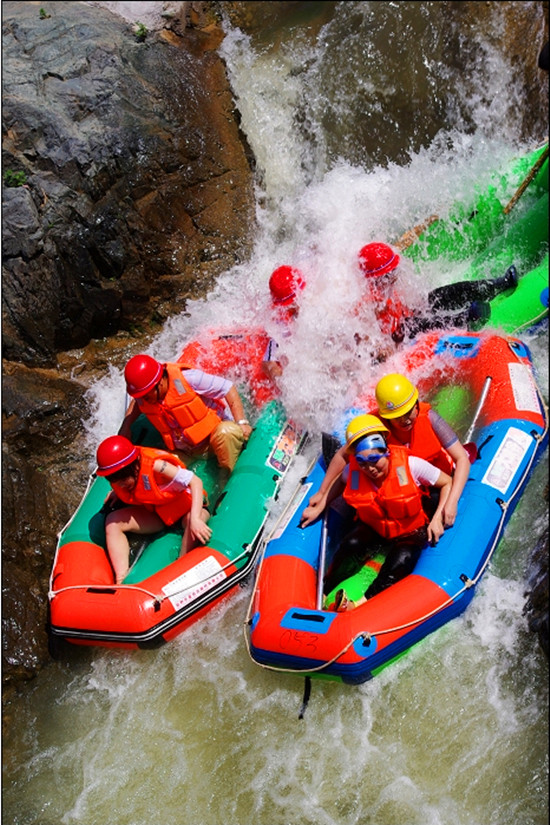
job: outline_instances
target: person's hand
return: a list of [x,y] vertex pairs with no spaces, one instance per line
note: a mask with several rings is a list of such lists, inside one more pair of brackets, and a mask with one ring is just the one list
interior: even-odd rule
[[312,496],[308,505],[303,512],[300,521],[300,527],[306,527],[313,523],[322,513],[325,507],[325,496],[318,493]]
[[431,545],[434,546],[438,543],[439,540],[444,533],[444,528],[442,520],[440,516],[436,514],[432,519],[427,528],[428,538]]
[[240,423],[240,424],[243,434],[245,441],[248,441],[252,432],[252,428],[250,424],[247,422],[245,423]]
[[212,534],[212,530],[202,518],[199,517],[190,519],[189,529],[194,540],[204,544],[209,540]]
[[380,346],[376,351],[371,352],[371,357],[375,363],[382,363],[390,357],[395,354],[395,345],[388,343]]
[[102,506],[100,512],[104,514],[107,514],[113,510],[115,506],[118,501],[118,498],[114,492],[115,491],[110,491],[106,497]]
[[445,527],[448,528],[453,526],[455,522],[457,513],[457,507],[456,503],[450,502],[452,503],[447,502],[444,507],[443,512],[443,522]]
[[281,376],[283,371],[281,366],[279,362],[275,361],[265,361],[262,365],[262,369],[269,379],[273,381],[277,378]]

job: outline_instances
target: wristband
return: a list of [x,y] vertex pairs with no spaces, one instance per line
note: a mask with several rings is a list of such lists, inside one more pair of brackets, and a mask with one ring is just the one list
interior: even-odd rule
[[238,425],[250,425],[250,422],[246,419],[242,419],[237,421]]

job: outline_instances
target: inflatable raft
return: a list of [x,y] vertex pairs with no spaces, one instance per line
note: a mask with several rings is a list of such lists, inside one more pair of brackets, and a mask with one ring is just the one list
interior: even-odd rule
[[403,249],[403,254],[413,259],[421,270],[423,261],[437,261],[442,269],[448,263],[464,262],[465,269],[458,280],[472,280],[502,276],[510,266],[514,265],[520,278],[516,289],[497,295],[491,302],[491,318],[486,325],[512,335],[538,324],[548,316],[549,261],[548,256],[548,143],[516,160],[509,169],[503,171],[482,191],[474,192],[470,201],[455,204],[446,217],[430,219],[417,229],[421,233],[410,246]]
[[[248,342],[235,331],[229,340],[226,333],[209,330],[200,341],[194,341],[186,347],[178,361],[217,370],[232,378],[245,355],[242,377],[249,380],[250,395],[261,401],[261,408],[252,408],[253,431],[225,487],[219,489],[217,464],[214,457],[188,463],[202,480],[210,501],[212,535],[208,546],[200,546],[178,559],[181,542],[181,529],[167,528],[152,538],[135,536],[131,552],[131,567],[122,585],[116,586],[106,550],[103,503],[111,488],[106,478],[92,475],[80,506],[59,536],[49,587],[49,636],[51,653],[55,656],[62,640],[77,644],[129,648],[152,648],[169,641],[227,596],[252,570],[256,562],[270,501],[277,495],[279,483],[302,442],[302,435],[286,417],[280,403],[274,398],[257,367],[263,351],[260,331],[250,335]],[[159,436],[143,415],[133,425],[133,441],[142,445],[162,447]]]
[[[436,547],[425,547],[413,572],[354,610],[338,613],[325,609],[322,590],[323,573],[342,533],[350,527],[349,517],[338,499],[322,518],[305,529],[299,526],[302,511],[324,478],[326,462],[321,456],[298,491],[286,523],[267,543],[261,558],[247,620],[247,641],[252,659],[264,667],[355,684],[367,681],[417,642],[465,610],[474,595],[476,586],[491,560],[508,521],[535,466],[547,445],[548,425],[546,407],[539,393],[528,348],[518,339],[486,333],[442,334],[431,333],[419,338],[406,354],[406,373],[413,376],[421,395],[452,423],[467,411],[471,426],[464,440],[473,441],[478,449],[458,509],[455,525],[446,531]],[[376,576],[382,559],[376,558],[343,585],[349,597],[356,600]],[[364,407],[371,410],[375,392]]]

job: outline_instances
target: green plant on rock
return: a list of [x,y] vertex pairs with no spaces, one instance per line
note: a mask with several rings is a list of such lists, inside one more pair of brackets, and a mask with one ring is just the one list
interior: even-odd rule
[[51,15],[45,11],[45,9],[41,7],[39,10],[39,15],[40,19],[47,19],[51,17]]
[[23,171],[15,171],[11,169],[7,169],[4,173],[3,178],[4,185],[7,187],[19,187],[25,185],[27,181],[26,173]]
[[137,20],[135,28],[135,36],[138,41],[143,42],[148,34],[148,30],[145,24],[138,21]]

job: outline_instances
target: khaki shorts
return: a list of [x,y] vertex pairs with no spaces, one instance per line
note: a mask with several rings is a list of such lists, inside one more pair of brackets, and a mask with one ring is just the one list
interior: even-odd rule
[[245,441],[243,433],[240,425],[233,421],[222,421],[210,435],[210,446],[217,458],[220,467],[232,471],[243,447]]

